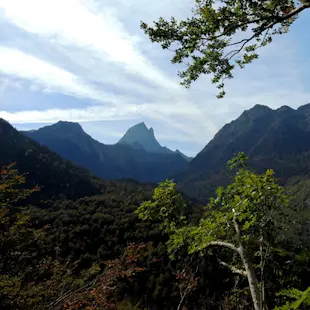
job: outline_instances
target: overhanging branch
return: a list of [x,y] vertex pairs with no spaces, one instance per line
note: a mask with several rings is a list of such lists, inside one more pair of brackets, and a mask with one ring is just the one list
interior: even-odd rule
[[233,50],[227,53],[223,58],[227,58],[230,54],[229,60],[231,59],[237,54],[242,51],[246,44],[253,40],[253,39],[258,37],[264,33],[264,32],[269,30],[273,28],[276,24],[283,22],[295,16],[304,10],[310,8],[310,1],[308,2],[303,4],[294,9],[287,14],[282,16],[279,16],[275,17],[276,20],[270,23],[265,26],[256,28],[256,32],[254,29],[254,34],[250,37],[246,39],[243,39],[239,41],[232,43],[228,44],[228,46],[232,46],[242,44],[240,48]]
[[275,25],[279,23],[283,22],[295,16],[304,10],[310,8],[310,1],[299,6],[292,10],[288,13],[282,16],[275,18],[277,19],[273,22],[264,27],[260,30],[259,31],[260,34],[266,30],[271,28]]

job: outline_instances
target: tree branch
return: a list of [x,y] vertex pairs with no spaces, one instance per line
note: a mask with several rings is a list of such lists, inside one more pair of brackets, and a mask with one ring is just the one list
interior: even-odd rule
[[207,247],[211,247],[212,246],[217,247],[215,246],[227,248],[232,250],[238,253],[239,254],[240,254],[239,250],[236,246],[232,244],[227,242],[217,241],[212,241],[208,243]]
[[239,274],[243,276],[247,276],[247,274],[245,270],[242,270],[235,267],[220,260],[219,259],[219,263],[224,266],[228,268],[234,273]]
[[304,10],[310,8],[310,2],[309,2],[301,5],[290,11],[289,13],[279,17],[278,16],[276,21],[272,22],[266,26],[261,29],[258,33],[260,34],[266,30],[270,28],[271,28],[278,23],[279,23],[283,22],[295,16]]
[[232,46],[237,45],[243,43],[240,48],[230,51],[223,57],[226,58],[231,54],[233,54],[229,57],[229,61],[231,59],[237,54],[244,48],[246,44],[253,40],[255,37],[259,37],[264,31],[269,30],[275,26],[275,25],[291,18],[295,16],[304,10],[310,8],[310,2],[308,2],[294,9],[287,14],[283,16],[277,17],[276,20],[268,24],[260,29],[261,28],[255,28],[259,31],[254,30],[254,34],[250,37],[246,39],[243,39],[239,41],[229,44],[228,45],[228,46]]
[[231,46],[243,43],[239,49],[233,50],[227,53],[224,57],[225,58],[226,58],[231,54],[232,54],[228,59],[230,60],[236,55],[243,50],[243,49],[247,43],[248,43],[255,37],[256,37],[255,33],[254,35],[247,39],[244,39],[238,42],[228,45],[229,46]]
[[46,307],[48,308],[46,309],[51,309],[56,306],[61,302],[67,298],[68,298],[73,295],[85,289],[87,289],[91,287],[96,284],[96,283],[100,277],[104,275],[106,272],[105,270],[101,275],[96,277],[92,282],[88,283],[85,285],[81,287],[74,291],[69,292],[64,295],[59,297],[58,299],[54,301]]
[[[250,40],[249,41],[255,37],[255,36],[259,36],[261,34],[266,30],[273,27],[275,25],[293,17],[298,14],[304,10],[308,8],[310,8],[310,2],[306,3],[305,3],[294,9],[287,14],[282,16],[275,16],[276,20],[270,23],[263,27],[250,39],[246,39],[238,43],[242,43],[246,40]],[[252,20],[249,20],[243,23],[239,24],[238,25],[229,27],[219,34],[210,38],[205,38],[205,40],[214,40],[222,37],[227,35],[229,33],[234,29],[238,29],[244,26],[257,23],[262,21],[262,19],[256,19]]]
[[[231,26],[224,31],[217,35],[210,38],[209,39],[213,40],[221,38],[221,37],[226,36],[234,29],[238,29],[244,26],[257,23],[261,21],[261,19],[256,19],[252,20],[249,20],[240,24]],[[206,39],[208,40],[208,38],[203,38]]]

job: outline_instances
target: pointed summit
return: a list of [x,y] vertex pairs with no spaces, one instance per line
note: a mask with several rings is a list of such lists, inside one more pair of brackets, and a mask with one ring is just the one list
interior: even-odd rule
[[134,130],[138,129],[141,130],[145,130],[147,131],[148,129],[144,122],[141,122],[137,124],[128,129],[129,130]]
[[141,145],[147,152],[155,153],[159,153],[163,152],[162,147],[158,142],[155,137],[153,128],[148,129],[144,122],[135,125],[128,129],[124,136],[120,139],[118,143],[122,144],[137,145],[137,143]]

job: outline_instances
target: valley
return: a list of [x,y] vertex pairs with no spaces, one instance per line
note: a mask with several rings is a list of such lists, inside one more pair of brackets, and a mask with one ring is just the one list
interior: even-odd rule
[[[74,270],[72,279],[63,279],[71,282],[70,287],[74,287],[84,271],[95,263],[119,258],[129,244],[153,244],[141,262],[141,273],[129,278],[136,284],[131,288],[118,276],[113,280],[121,285],[117,290],[118,300],[136,304],[156,305],[157,309],[170,309],[178,302],[174,272],[167,265],[169,258],[165,250],[166,234],[162,234],[157,223],[143,222],[135,215],[137,208],[151,198],[157,183],[170,178],[175,179],[177,188],[183,192],[188,202],[183,212],[194,224],[202,216],[203,206],[215,193],[216,188],[222,185],[227,186],[231,181],[225,164],[237,153],[243,152],[249,156],[249,167],[259,174],[272,168],[279,183],[284,185],[292,207],[301,214],[308,213],[310,192],[308,184],[310,169],[309,151],[310,105],[305,105],[296,110],[286,107],[274,110],[264,106],[255,106],[251,109],[243,112],[239,118],[223,127],[198,155],[190,160],[181,153],[172,151],[160,145],[155,138],[153,129],[148,129],[143,122],[131,127],[116,145],[105,145],[93,139],[83,131],[78,123],[61,122],[33,131],[19,132],[3,119],[0,123],[1,167],[17,162],[14,167],[20,173],[25,173],[25,188],[37,186],[39,191],[31,194],[26,200],[35,230],[44,227],[46,232],[44,253],[39,254],[29,247],[27,254],[39,260],[48,258],[68,265]],[[197,289],[187,298],[187,302],[198,308],[215,303],[214,309],[218,309],[221,297],[232,289],[231,276],[227,269],[222,270],[212,255],[201,261],[197,256],[195,260],[200,280],[207,288],[211,282],[213,295],[204,303],[200,297],[206,293],[203,287]],[[307,242],[307,230],[303,225],[296,228],[301,235],[294,245],[300,250]],[[53,279],[54,291],[42,292],[42,297],[52,301],[58,293],[59,287],[65,283]],[[18,303],[31,302],[31,298],[21,297]],[[307,282],[304,274],[299,273],[303,283]],[[168,296],[175,296],[167,306]],[[89,298],[75,295],[76,300]],[[24,271],[16,269],[17,274],[22,275]],[[2,183],[6,175],[2,169]],[[51,250],[56,243],[58,251]],[[126,268],[132,263],[125,261]],[[69,298],[67,303],[76,304]],[[9,303],[3,309],[9,309]],[[222,286],[225,278],[226,284]]]

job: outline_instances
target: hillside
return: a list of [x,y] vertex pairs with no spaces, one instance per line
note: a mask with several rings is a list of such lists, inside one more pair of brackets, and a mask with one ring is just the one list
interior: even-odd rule
[[0,143],[1,147],[0,158],[0,165],[6,165],[16,161],[16,168],[22,173],[27,173],[27,180],[29,186],[39,185],[41,190],[39,195],[45,199],[75,199],[80,197],[89,196],[101,193],[104,189],[103,183],[84,169],[76,166],[48,149],[47,147],[43,146],[20,133],[4,120],[0,119]]
[[232,158],[234,153],[242,151],[246,153],[249,157],[249,163],[251,167],[260,172],[268,168],[274,169],[280,182],[284,183],[293,176],[300,175],[304,175],[310,172],[310,103],[295,110],[286,106],[273,110],[266,106],[258,105],[249,110],[244,111],[240,117],[230,123],[225,125],[205,147],[189,164],[186,169],[176,176],[182,190],[195,197],[207,199],[219,184],[225,183],[227,179],[223,174],[223,170],[227,161]]
[[145,182],[157,182],[170,176],[181,170],[187,165],[187,161],[178,153],[163,151],[161,152],[157,149],[163,149],[156,140],[153,131],[149,131],[144,124],[139,124],[131,128],[120,142],[114,145],[106,145],[97,141],[84,132],[82,128],[78,123],[65,122],[61,122],[35,130],[23,132],[23,134],[48,147],[65,158],[80,166],[86,168],[99,177],[106,179],[113,179],[130,178]]

